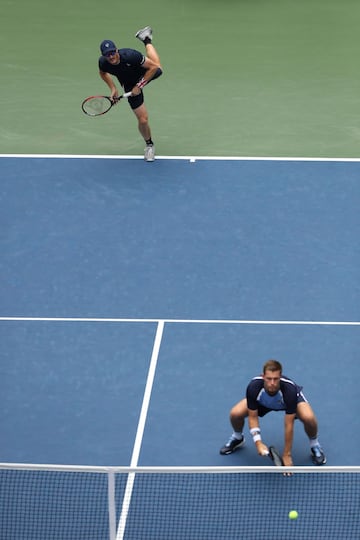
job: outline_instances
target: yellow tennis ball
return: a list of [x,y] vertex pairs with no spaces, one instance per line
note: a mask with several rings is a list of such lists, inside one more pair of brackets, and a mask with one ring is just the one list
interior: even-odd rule
[[298,512],[295,510],[291,510],[288,515],[289,519],[294,520],[296,520],[298,517]]

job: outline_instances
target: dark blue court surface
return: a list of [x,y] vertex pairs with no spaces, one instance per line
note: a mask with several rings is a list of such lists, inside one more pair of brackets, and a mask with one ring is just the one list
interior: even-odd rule
[[358,321],[360,300],[358,235],[360,226],[360,162],[214,161],[159,160],[153,164],[146,164],[141,160],[71,159],[26,159],[2,158],[1,163],[2,229],[2,270],[3,278],[2,313],[6,315],[155,318],[305,320]]
[[[301,383],[319,418],[321,441],[327,453],[329,465],[359,465],[360,436],[358,407],[360,292],[359,279],[360,257],[358,242],[360,227],[360,162],[263,161],[161,160],[149,165],[134,159],[62,159],[5,157],[1,159],[1,309],[2,372],[1,383],[1,461],[101,465],[128,465],[131,460],[159,320],[177,320],[165,322],[138,460],[138,465],[230,465],[263,464],[249,439],[246,447],[232,456],[219,456],[219,450],[231,432],[227,412],[243,395],[249,379],[260,372],[264,361],[273,356],[283,362],[285,374]],[[274,413],[262,421],[264,440],[282,445],[282,415]],[[294,460],[297,465],[310,464],[308,442],[299,423],[294,444]]]

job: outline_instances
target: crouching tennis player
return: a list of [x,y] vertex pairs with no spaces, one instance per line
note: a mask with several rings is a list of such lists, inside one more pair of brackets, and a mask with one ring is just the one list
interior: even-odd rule
[[322,465],[326,463],[326,457],[318,440],[318,423],[312,408],[302,392],[302,388],[289,378],[282,375],[282,365],[277,360],[268,360],[263,367],[263,374],[252,379],[247,387],[246,397],[236,404],[230,411],[230,421],[233,428],[233,432],[229,440],[220,450],[220,454],[230,454],[242,447],[245,441],[243,433],[245,418],[248,418],[249,429],[258,452],[261,455],[269,455],[269,450],[262,440],[259,419],[272,411],[284,411],[284,448],[282,457],[285,466],[293,466],[292,449],[295,419],[299,419],[303,424],[305,432],[309,439],[312,462],[317,465]]

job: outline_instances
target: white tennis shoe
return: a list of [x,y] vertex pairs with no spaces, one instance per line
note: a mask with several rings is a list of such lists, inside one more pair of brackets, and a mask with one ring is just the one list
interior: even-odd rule
[[135,35],[135,37],[139,39],[140,41],[144,42],[146,38],[150,38],[148,39],[152,40],[152,29],[150,26],[146,26],[138,31]]
[[145,161],[149,162],[153,162],[155,159],[155,149],[154,145],[147,145],[145,149],[144,157]]

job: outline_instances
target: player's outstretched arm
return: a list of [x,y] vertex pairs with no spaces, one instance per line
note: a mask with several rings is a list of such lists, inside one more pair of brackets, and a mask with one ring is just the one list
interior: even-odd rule
[[289,466],[293,465],[292,458],[292,449],[294,434],[294,426],[296,414],[285,414],[284,421],[284,443],[283,460],[285,465]]
[[102,79],[107,85],[109,88],[111,93],[111,97],[118,97],[119,95],[118,91],[113,81],[112,76],[108,73],[100,71],[99,70],[99,74]]

